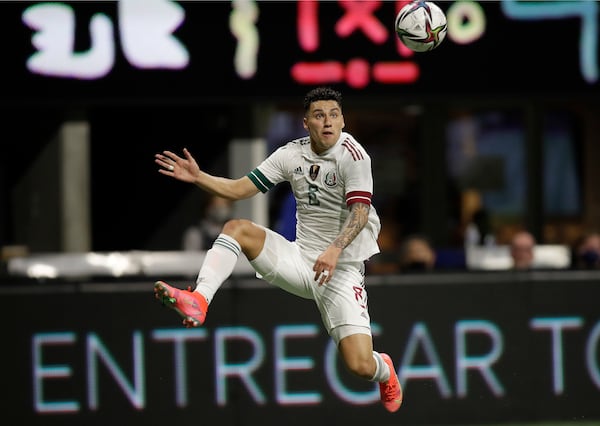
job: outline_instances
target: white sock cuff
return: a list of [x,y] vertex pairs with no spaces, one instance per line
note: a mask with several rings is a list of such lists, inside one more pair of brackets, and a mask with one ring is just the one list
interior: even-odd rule
[[388,366],[378,352],[373,351],[373,357],[375,361],[376,365],[376,371],[370,381],[377,382],[383,382],[387,381],[390,377],[391,373]]
[[236,257],[241,253],[241,248],[238,242],[232,237],[228,235],[221,233],[216,239],[213,243],[213,247],[217,246],[222,247],[234,253]]
[[241,248],[238,242],[230,236],[224,234],[220,234],[215,241],[212,246],[206,253],[203,263],[196,280],[197,285],[195,290],[204,296],[209,304],[222,283],[231,275],[238,260]]

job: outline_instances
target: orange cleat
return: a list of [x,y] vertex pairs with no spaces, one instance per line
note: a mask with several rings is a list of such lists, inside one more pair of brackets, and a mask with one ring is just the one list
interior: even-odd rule
[[390,412],[396,412],[401,406],[403,398],[403,392],[392,361],[388,354],[383,353],[379,353],[389,368],[390,372],[390,377],[386,382],[382,382],[379,384],[380,388],[380,395],[381,401],[385,408]]
[[180,290],[173,287],[162,281],[157,281],[154,285],[154,290],[155,298],[161,301],[162,304],[176,311],[183,319],[184,326],[188,328],[193,327],[197,327],[203,324],[205,320],[208,308],[208,302],[200,293],[192,291],[189,287],[187,290]]

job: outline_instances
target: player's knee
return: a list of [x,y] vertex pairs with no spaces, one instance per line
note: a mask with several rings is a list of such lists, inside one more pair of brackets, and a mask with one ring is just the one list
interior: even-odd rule
[[231,234],[235,232],[240,226],[241,219],[230,219],[228,220],[227,220],[223,226],[223,232],[229,234]]
[[248,220],[244,219],[231,219],[226,222],[223,227],[223,233],[231,236],[237,239],[236,237],[246,234],[249,232],[248,230],[250,226],[253,226],[252,222]]
[[245,252],[249,249],[252,250],[256,244],[262,246],[262,240],[264,240],[264,230],[249,220],[245,219],[233,219],[226,222],[223,228],[223,233],[235,239],[240,245]]
[[249,220],[243,219],[229,219],[223,226],[223,233],[239,241],[243,240],[244,235],[248,234],[248,227],[252,224]]

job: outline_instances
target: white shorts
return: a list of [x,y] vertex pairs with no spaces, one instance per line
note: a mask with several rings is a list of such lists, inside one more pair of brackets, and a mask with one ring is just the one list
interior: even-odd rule
[[315,273],[312,268],[316,259],[312,259],[307,255],[302,253],[295,242],[291,242],[272,230],[265,228],[266,237],[263,249],[257,257],[250,262],[257,273],[258,277],[288,292],[301,297],[314,300],[320,313],[324,325],[328,333],[336,342],[349,335],[358,333],[371,335],[370,318],[368,311],[367,298],[364,276],[364,263],[358,262],[338,264],[329,283],[319,286],[314,279]]

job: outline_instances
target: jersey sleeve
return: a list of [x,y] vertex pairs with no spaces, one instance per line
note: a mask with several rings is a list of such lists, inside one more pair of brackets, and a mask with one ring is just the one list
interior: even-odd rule
[[265,193],[274,187],[275,185],[288,179],[286,169],[287,171],[286,162],[288,155],[288,146],[284,145],[276,150],[259,165],[257,167],[247,174],[248,177],[262,193]]
[[371,206],[373,187],[373,183],[371,159],[364,149],[358,145],[350,143],[346,148],[347,152],[344,156],[341,166],[342,172],[344,177],[346,193],[346,205],[349,206],[355,203],[363,203]]

